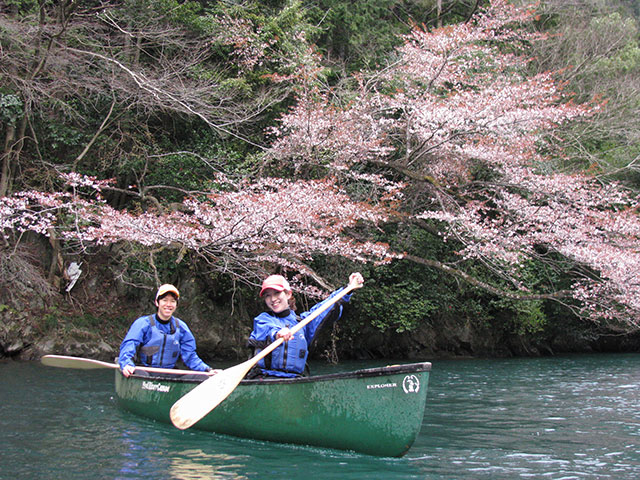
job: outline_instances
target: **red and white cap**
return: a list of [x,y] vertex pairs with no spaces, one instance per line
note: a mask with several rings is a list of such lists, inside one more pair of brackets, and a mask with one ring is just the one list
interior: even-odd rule
[[281,275],[272,275],[263,280],[262,287],[260,293],[260,297],[262,297],[265,290],[269,289],[273,289],[279,292],[284,291],[291,291],[290,285],[286,279]]

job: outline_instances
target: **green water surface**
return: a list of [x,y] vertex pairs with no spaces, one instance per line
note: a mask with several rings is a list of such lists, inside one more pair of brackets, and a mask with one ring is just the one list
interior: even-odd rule
[[[129,414],[116,407],[112,370],[72,370],[44,367],[37,363],[0,362],[0,479],[410,479],[640,479],[640,354],[606,354],[541,358],[464,360],[419,359],[433,362],[427,400],[427,410],[419,437],[410,452],[403,458],[380,458],[346,452],[232,438],[193,430],[182,431]],[[335,367],[315,366],[315,373],[371,367],[398,361],[341,364]]]

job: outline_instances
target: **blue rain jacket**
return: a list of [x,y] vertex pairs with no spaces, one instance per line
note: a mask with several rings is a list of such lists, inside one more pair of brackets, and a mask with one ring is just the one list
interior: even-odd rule
[[118,362],[121,368],[127,365],[136,365],[133,360],[137,358],[141,365],[165,368],[174,368],[179,356],[189,369],[197,371],[207,371],[210,367],[200,359],[196,352],[196,343],[193,335],[185,322],[174,316],[167,322],[160,321],[156,314],[141,317],[135,320],[121,344]]
[[[291,340],[285,342],[264,358],[259,361],[258,365],[264,375],[287,377],[293,377],[301,375],[304,371],[310,347],[315,336],[325,320],[331,314],[335,315],[336,322],[340,317],[343,309],[342,302],[349,302],[351,295],[345,295],[343,299],[321,314],[300,330],[296,332]],[[271,311],[262,313],[255,318],[253,324],[253,330],[249,338],[249,345],[263,345],[255,350],[255,354],[259,353],[262,349],[275,340],[277,332],[285,327],[291,328],[297,324],[299,320],[304,319],[325,302],[339,294],[344,289],[339,289],[331,294],[327,299],[313,306],[310,311],[302,313],[299,318],[293,311],[283,312],[287,316],[279,316]]]

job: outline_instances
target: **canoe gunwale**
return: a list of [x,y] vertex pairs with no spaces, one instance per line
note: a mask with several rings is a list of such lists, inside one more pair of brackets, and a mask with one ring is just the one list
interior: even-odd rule
[[[431,370],[431,362],[416,363],[378,367],[336,373],[297,377],[264,377],[252,379],[245,379],[241,381],[239,385],[291,384],[330,381],[343,379],[364,378],[371,378],[396,374],[405,374],[418,373]],[[196,377],[189,374],[183,376],[175,375],[168,376],[160,374],[142,375],[136,375],[135,373],[131,376],[143,379],[152,379],[156,380],[183,383],[200,383],[208,378],[200,376]]]

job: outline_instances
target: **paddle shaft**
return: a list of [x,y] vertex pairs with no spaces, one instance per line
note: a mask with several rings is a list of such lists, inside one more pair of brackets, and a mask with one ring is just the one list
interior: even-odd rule
[[[259,353],[247,361],[227,369],[204,381],[182,397],[171,407],[170,414],[172,423],[179,429],[187,429],[205,416],[231,394],[246,375],[260,360],[277,348],[284,342],[284,338],[278,338]],[[345,289],[316,309],[308,316],[290,329],[291,333],[295,333],[304,327],[350,292],[361,285],[350,283]]]
[[[61,368],[88,369],[108,368],[109,369],[120,369],[119,365],[115,363],[110,363],[97,360],[79,357],[56,355],[45,355],[40,359],[43,365]],[[170,369],[152,367],[136,366],[136,370],[139,369],[151,373],[158,373],[179,375],[190,374],[197,374],[208,375],[207,372],[195,371],[190,370]]]

